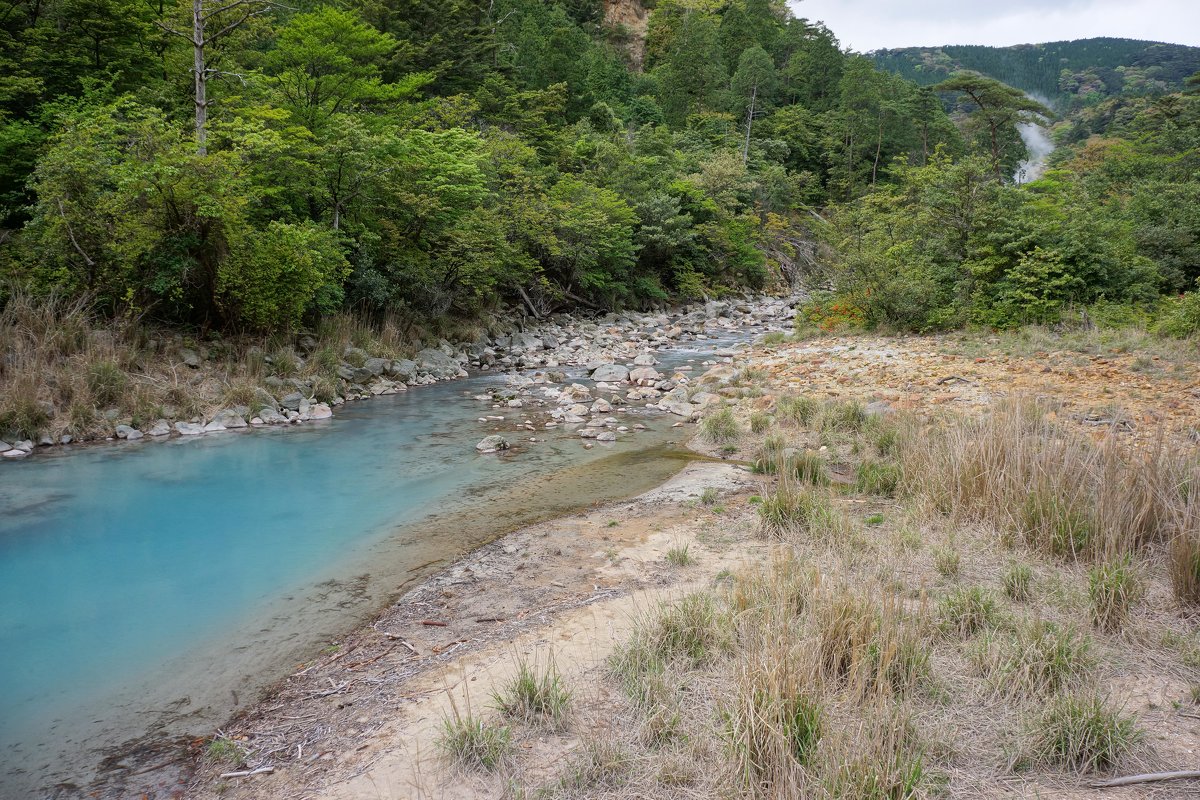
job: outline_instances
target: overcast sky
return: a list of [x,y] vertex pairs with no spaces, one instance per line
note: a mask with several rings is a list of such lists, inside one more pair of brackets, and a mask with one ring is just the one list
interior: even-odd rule
[[801,0],[789,0],[797,16],[826,23],[844,47],[862,52],[884,48],[961,44],[1010,45],[1106,36],[1144,39],[1200,46],[1200,0]]

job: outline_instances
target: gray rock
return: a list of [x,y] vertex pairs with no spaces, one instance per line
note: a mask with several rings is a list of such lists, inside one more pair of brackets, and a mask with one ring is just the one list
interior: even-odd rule
[[384,374],[387,370],[391,362],[389,360],[381,358],[368,358],[364,363],[364,368],[369,371],[374,376],[379,376]]
[[[120,439],[141,438],[141,431],[127,425],[118,425],[115,429],[115,436]],[[138,434],[135,436],[132,434]]]
[[613,442],[617,440],[617,434],[612,431],[605,431],[600,433],[596,436],[596,440],[602,442]]
[[59,443],[63,445],[69,444],[73,441],[73,437],[69,434],[65,434],[60,437]]
[[226,430],[226,426],[217,420],[211,421],[202,428],[202,432],[218,432]]
[[622,383],[627,381],[630,376],[630,372],[626,367],[616,364],[604,364],[597,367],[593,370],[591,375],[592,379],[598,382],[607,382]]
[[659,405],[662,409],[676,415],[684,417],[690,420],[694,420],[698,418],[700,414],[700,408],[688,402],[681,402],[673,400],[662,400]]
[[414,376],[418,367],[414,361],[406,359],[400,359],[398,360],[393,360],[387,368],[386,372],[389,376],[399,378],[405,381],[411,380]]
[[648,366],[638,367],[629,372],[628,377],[630,381],[643,385],[650,385],[662,377],[660,373],[652,367]]
[[33,452],[34,444],[32,440],[22,440],[16,442],[13,447],[15,449],[21,450],[27,453]]
[[274,396],[269,392],[261,388],[256,388],[254,395],[253,408],[263,409],[267,408],[274,409],[278,409],[278,404]]
[[508,449],[510,445],[508,441],[502,436],[493,434],[486,437],[476,444],[476,450],[482,453],[490,453]]
[[12,448],[0,453],[4,458],[20,458],[29,455],[27,452],[16,448]]
[[534,352],[543,350],[546,346],[542,337],[527,333],[517,333],[512,336],[510,342],[510,349],[515,350],[522,350],[526,352]]
[[285,386],[284,381],[279,377],[272,375],[264,379],[263,383],[273,391],[278,392],[282,390]]
[[218,411],[211,420],[210,425],[214,423],[220,424],[224,428],[242,428],[248,426],[245,417],[249,410],[242,408],[229,408]]
[[458,377],[461,371],[461,367],[456,359],[452,358],[440,349],[427,348],[416,354],[415,361],[417,366],[436,378],[442,379]]
[[264,408],[259,412],[258,417],[264,424],[281,424],[287,422],[287,418],[274,409],[268,408]]
[[204,426],[193,423],[180,421],[175,423],[175,429],[180,435],[187,436],[198,435],[204,433]]
[[282,408],[295,411],[299,410],[301,403],[305,401],[304,396],[297,392],[294,392],[284,396],[280,402]]
[[657,364],[658,362],[654,355],[648,353],[644,353],[638,355],[634,360],[634,365],[640,367],[651,367]]
[[179,356],[182,362],[187,366],[194,369],[199,368],[201,364],[201,360],[199,355],[195,350],[188,348],[181,348],[179,351]]
[[0,452],[3,452],[12,449],[12,445],[6,442],[0,441]]
[[872,416],[886,416],[895,413],[895,411],[889,402],[883,400],[879,400],[867,404],[864,410],[867,415]]
[[543,344],[546,349],[556,349],[560,346],[560,342],[558,338],[551,334],[546,334],[542,336]]
[[337,368],[337,374],[342,380],[349,381],[354,381],[355,368],[350,365],[345,363],[340,363]]
[[333,415],[332,410],[328,404],[324,403],[316,403],[309,409],[309,419],[315,420],[331,418]]
[[169,435],[171,430],[169,422],[164,419],[159,419],[154,424],[146,433],[152,437],[159,437]]

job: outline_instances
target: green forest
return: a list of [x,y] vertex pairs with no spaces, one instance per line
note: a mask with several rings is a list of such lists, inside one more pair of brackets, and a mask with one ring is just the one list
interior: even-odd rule
[[1019,91],[978,73],[955,71],[929,86],[879,67],[880,60],[843,51],[834,33],[771,0],[662,0],[651,5],[645,33],[607,22],[601,0],[355,0],[335,5],[247,0],[142,3],[129,0],[12,0],[0,14],[0,253],[0,291],[84,299],[98,313],[202,330],[257,331],[291,329],[343,308],[369,316],[465,317],[507,306],[539,318],[557,310],[630,308],[808,282],[829,289],[809,309],[817,325],[856,324],[925,331],[973,323],[996,326],[1055,320],[1067,309],[1104,301],[1163,317],[1181,334],[1196,327],[1195,283],[1200,273],[1200,98],[1185,92],[1179,73],[1158,73],[1143,91],[1114,94],[1058,121],[1059,150],[1045,178],[1019,187],[1010,178],[1025,153],[1016,125],[1052,112]]
[[936,84],[958,71],[969,70],[983,74],[1050,101],[1059,109],[1065,110],[1096,103],[1106,97],[1124,94],[1161,94],[1178,88],[1183,81],[1200,69],[1200,48],[1148,41],[1101,37],[1090,39],[999,47],[962,45],[933,48],[907,48],[875,51],[871,55],[876,65],[923,85]]

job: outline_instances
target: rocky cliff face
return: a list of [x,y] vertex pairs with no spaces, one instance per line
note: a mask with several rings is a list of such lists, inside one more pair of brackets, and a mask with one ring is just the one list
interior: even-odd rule
[[628,54],[632,67],[640,72],[644,61],[649,14],[641,0],[605,0],[605,22],[608,27],[618,34],[617,38]]

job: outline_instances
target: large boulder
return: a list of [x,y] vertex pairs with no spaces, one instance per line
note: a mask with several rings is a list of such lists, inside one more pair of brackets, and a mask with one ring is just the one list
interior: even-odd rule
[[509,346],[511,350],[521,350],[527,352],[534,352],[543,350],[545,347],[545,343],[542,337],[527,333],[517,333],[512,335]]
[[630,373],[628,369],[622,365],[614,364],[602,364],[594,369],[591,374],[593,380],[599,382],[604,382],[623,383],[629,380]]
[[629,372],[629,380],[640,385],[652,385],[663,377],[657,370],[650,366],[638,367]]
[[324,403],[314,403],[309,411],[309,419],[314,420],[326,419],[333,416],[332,410],[328,404]]
[[510,445],[508,441],[502,436],[493,434],[486,437],[476,444],[476,450],[481,453],[490,453],[508,449]]
[[243,428],[248,425],[244,417],[245,412],[240,409],[226,408],[217,412],[210,421],[210,424],[216,423],[222,426],[223,429],[236,428]]
[[298,392],[293,392],[283,397],[280,403],[281,407],[289,410],[298,411],[301,405],[305,400],[304,396]]
[[180,421],[175,423],[175,428],[178,433],[184,436],[198,435],[204,432],[204,426],[195,423]]
[[687,402],[682,402],[674,400],[662,400],[659,404],[662,409],[671,413],[685,418],[692,421],[698,419],[700,415],[700,407]]
[[439,349],[427,348],[416,354],[415,361],[418,367],[438,379],[454,378],[459,376],[462,371],[459,362]]
[[406,359],[399,359],[391,361],[385,372],[392,377],[398,378],[404,381],[409,381],[414,377],[418,367],[414,361]]
[[118,439],[135,440],[143,438],[144,434],[141,430],[127,425],[118,425],[115,429],[115,434]]

